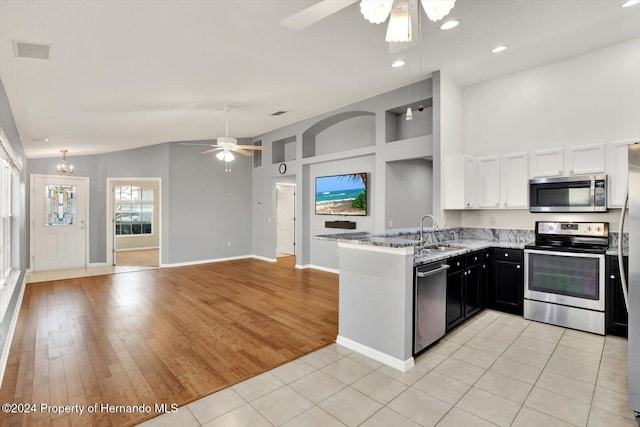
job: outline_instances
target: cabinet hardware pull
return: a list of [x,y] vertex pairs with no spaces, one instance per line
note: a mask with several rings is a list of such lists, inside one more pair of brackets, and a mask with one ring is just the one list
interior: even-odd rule
[[610,275],[611,280],[612,279],[615,279],[615,275],[611,274],[613,275]]
[[498,207],[499,207],[499,203],[496,203],[495,206]]
[[569,174],[573,174],[575,172],[573,170],[569,170]]
[[510,255],[507,253],[505,253],[504,256],[507,257]]
[[519,265],[517,265],[517,269],[520,269],[522,267]]
[[558,172],[561,176],[563,172],[564,171],[560,170]]
[[506,201],[504,204],[504,207],[507,207],[508,205],[508,204]]

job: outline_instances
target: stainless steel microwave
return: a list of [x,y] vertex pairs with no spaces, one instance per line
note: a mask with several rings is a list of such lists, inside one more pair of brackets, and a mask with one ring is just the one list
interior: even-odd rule
[[566,177],[529,179],[529,212],[607,212],[607,206],[607,178],[605,174],[598,174],[594,175],[578,175]]

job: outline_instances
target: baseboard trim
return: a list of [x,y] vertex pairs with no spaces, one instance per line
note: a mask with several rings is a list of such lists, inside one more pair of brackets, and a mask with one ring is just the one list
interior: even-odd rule
[[255,259],[273,263],[277,262],[277,258],[270,258],[257,255],[254,255],[256,254],[248,256]]
[[153,246],[151,247],[144,247],[126,248],[116,249],[116,253],[119,252],[139,251],[148,250],[154,250],[159,249],[159,246]]
[[298,269],[314,269],[332,273],[339,274],[339,269],[335,269],[311,264],[302,265],[296,264],[295,268]]
[[14,334],[18,319],[19,314],[23,299],[25,289],[26,285],[26,273],[23,278],[21,287],[17,302],[14,310],[5,343],[3,346],[3,350],[0,356],[0,388],[2,385],[5,371],[8,360],[10,349]]
[[402,372],[406,372],[415,366],[414,358],[412,357],[404,361],[393,357],[387,354],[374,349],[339,335],[337,335],[336,343],[361,354]]
[[185,266],[198,265],[203,264],[220,262],[237,260],[251,258],[254,256],[250,255],[242,255],[240,256],[228,257],[212,259],[201,260],[184,262],[176,263],[164,263],[160,264],[160,267],[168,267],[168,268]]

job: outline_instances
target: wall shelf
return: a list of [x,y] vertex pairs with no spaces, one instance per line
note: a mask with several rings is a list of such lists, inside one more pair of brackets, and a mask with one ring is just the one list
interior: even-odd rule
[[[430,135],[433,133],[433,103],[432,98],[426,98],[418,101],[413,102],[391,109],[385,111],[385,142],[390,143],[421,136]],[[413,111],[413,118],[410,122],[406,120],[406,111],[409,106]],[[417,111],[420,104],[424,107],[424,111]]]
[[283,162],[292,161],[296,160],[296,139],[295,135],[272,142],[272,164],[278,164]]

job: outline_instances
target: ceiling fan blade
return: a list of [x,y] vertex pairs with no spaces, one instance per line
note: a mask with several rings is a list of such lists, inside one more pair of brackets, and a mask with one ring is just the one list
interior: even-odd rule
[[269,150],[269,148],[265,146],[244,145],[243,145],[237,145],[237,147],[247,150]]
[[251,156],[252,154],[251,152],[238,148],[233,148],[232,151],[239,154],[246,156]]
[[216,146],[215,144],[211,144],[195,143],[180,143],[180,145],[187,146],[212,146],[212,147]]
[[280,21],[281,25],[292,30],[299,31],[345,8],[358,1],[359,0],[322,0],[317,3]]
[[211,153],[222,150],[224,149],[220,147],[218,148],[213,148],[209,150],[207,150],[201,153],[202,154],[206,154]]

